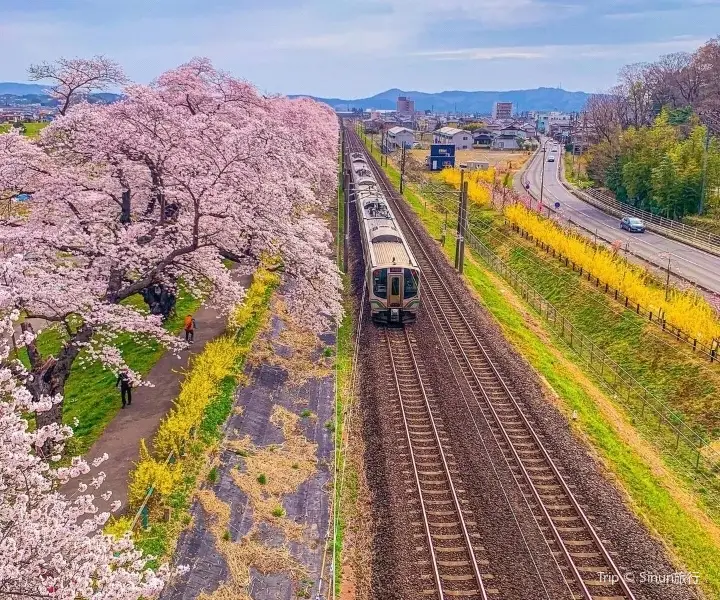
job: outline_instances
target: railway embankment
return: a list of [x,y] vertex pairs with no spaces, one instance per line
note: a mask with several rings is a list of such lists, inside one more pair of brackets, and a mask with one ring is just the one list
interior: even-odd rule
[[[678,466],[670,453],[663,453],[644,432],[646,425],[639,415],[630,413],[602,385],[599,379],[507,282],[487,269],[480,258],[470,252],[466,263],[465,282],[483,308],[487,320],[514,346],[516,360],[529,366],[543,383],[538,390],[539,408],[564,415],[551,431],[575,446],[568,454],[577,457],[575,468],[583,481],[595,479],[585,473],[588,454],[596,460],[604,482],[590,497],[619,502],[635,515],[636,525],[642,523],[668,550],[679,570],[683,568],[699,573],[700,585],[710,598],[720,595],[718,563],[720,536],[710,494],[703,495],[701,480],[692,481],[693,473]],[[470,219],[477,232],[499,254],[563,307],[573,324],[597,341],[598,345],[628,366],[655,392],[683,405],[686,418],[709,435],[713,433],[712,411],[705,408],[713,399],[716,378],[713,367],[630,315],[585,285],[578,276],[564,271],[530,246],[516,239],[491,208],[474,209]],[[442,239],[445,219],[442,210],[434,210],[433,199],[421,198],[413,185],[406,186],[405,199],[434,240]],[[454,224],[449,220],[443,249],[446,257],[452,257],[455,242],[450,233]],[[399,174],[392,164],[385,170],[397,186]]]

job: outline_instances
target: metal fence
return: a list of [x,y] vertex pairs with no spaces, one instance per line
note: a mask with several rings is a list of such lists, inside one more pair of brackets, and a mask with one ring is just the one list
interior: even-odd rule
[[582,266],[577,265],[571,260],[518,225],[511,224],[512,228],[524,238],[534,243],[544,251],[563,262],[574,271],[578,271],[581,277],[585,276],[589,282],[594,283],[596,288],[602,290],[617,301],[638,314],[679,340],[691,346],[694,350],[704,355],[712,362],[718,359],[719,340],[715,339],[709,344],[704,344],[691,335],[666,320],[662,310],[656,311],[644,307],[639,303],[625,295],[622,291],[611,286],[594,275],[589,271],[585,271]]
[[[628,412],[633,420],[640,420],[645,426],[642,431],[663,451],[668,452],[690,468],[710,486],[714,497],[720,497],[720,482],[717,476],[720,471],[720,455],[708,446],[709,441],[704,434],[687,424],[682,415],[656,396],[631,373],[611,357],[588,336],[576,328],[568,318],[480,239],[470,230],[465,232],[465,241],[484,261],[488,266],[512,286],[546,321],[552,329],[588,366],[612,395]],[[443,210],[449,219],[445,232],[455,236],[453,221],[455,217],[457,201],[431,196],[431,202]]]
[[628,371],[608,355],[589,337],[577,329],[561,311],[546,299],[523,278],[472,233],[468,231],[465,236],[467,242],[493,270],[503,277],[546,321],[569,347],[577,353],[634,418],[653,419],[657,425],[650,433],[650,437],[662,448],[668,450],[703,474],[717,488],[718,482],[716,475],[720,470],[720,455],[707,447],[708,439],[685,423],[683,416],[655,396]]

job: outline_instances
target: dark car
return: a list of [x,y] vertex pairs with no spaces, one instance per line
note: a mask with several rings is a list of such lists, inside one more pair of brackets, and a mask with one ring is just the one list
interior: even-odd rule
[[644,223],[641,219],[633,217],[623,217],[620,223],[620,228],[632,232],[639,232],[641,233],[645,231],[645,227]]

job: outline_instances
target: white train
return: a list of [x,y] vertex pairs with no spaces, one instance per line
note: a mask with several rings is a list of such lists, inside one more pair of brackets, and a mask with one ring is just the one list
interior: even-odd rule
[[420,269],[378,183],[363,153],[356,152],[350,154],[352,184],[351,195],[356,207],[365,261],[367,287],[373,321],[389,323],[402,323],[415,321],[420,304]]

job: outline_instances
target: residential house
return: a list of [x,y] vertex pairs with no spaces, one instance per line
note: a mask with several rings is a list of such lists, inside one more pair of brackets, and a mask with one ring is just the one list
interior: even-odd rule
[[456,149],[460,150],[471,149],[473,144],[473,138],[471,133],[465,130],[449,127],[442,127],[434,132],[434,144],[450,144],[454,145]]
[[497,150],[517,150],[522,149],[524,143],[527,138],[527,133],[522,129],[514,126],[510,126],[502,129],[494,139],[491,144],[491,148]]
[[392,150],[403,147],[408,148],[412,148],[412,146],[415,141],[415,136],[414,131],[405,127],[391,127],[386,134],[386,146],[388,150]]
[[476,147],[483,147],[488,148],[491,146],[492,142],[495,137],[494,133],[486,129],[476,130],[473,136],[473,145]]

